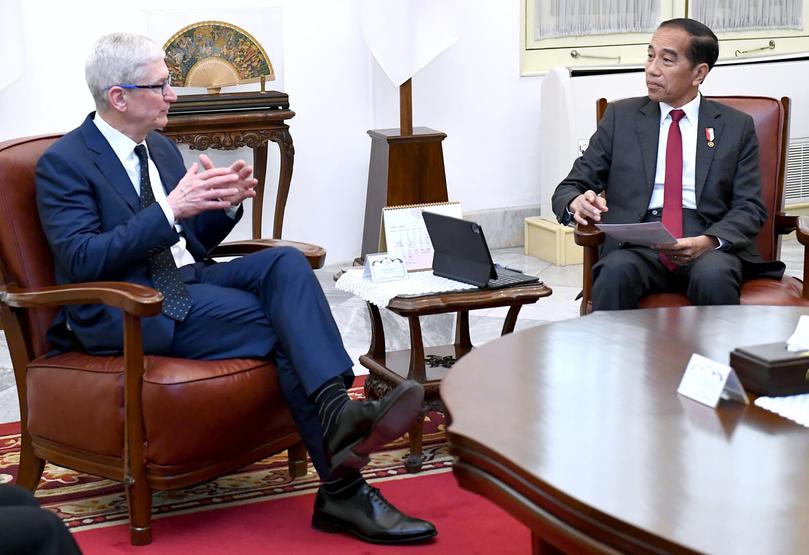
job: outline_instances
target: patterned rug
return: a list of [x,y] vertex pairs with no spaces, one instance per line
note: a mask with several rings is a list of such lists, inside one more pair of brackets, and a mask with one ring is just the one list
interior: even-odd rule
[[[155,492],[152,503],[153,518],[202,510],[255,502],[313,492],[320,483],[311,463],[305,476],[291,480],[286,470],[287,460],[284,452],[243,468],[233,473],[195,487],[173,491]],[[126,499],[123,486],[119,483],[48,464],[35,494],[42,506],[58,514],[68,527],[75,531],[124,523],[128,520]],[[410,475],[402,464],[409,450],[406,436],[388,445],[386,449],[372,456],[370,464],[365,467],[363,474],[369,482],[451,471],[451,459],[447,449],[443,415],[439,413],[428,413],[425,422],[423,445],[424,460],[422,473]],[[0,425],[0,484],[13,482],[19,460],[20,435],[13,425]],[[352,388],[352,397],[361,397],[363,388]]]

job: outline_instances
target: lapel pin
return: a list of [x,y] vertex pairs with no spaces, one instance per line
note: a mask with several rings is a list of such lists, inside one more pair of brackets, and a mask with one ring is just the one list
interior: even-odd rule
[[710,127],[709,128],[705,128],[705,134],[707,141],[707,145],[710,149],[715,147],[714,137],[715,139],[714,128]]

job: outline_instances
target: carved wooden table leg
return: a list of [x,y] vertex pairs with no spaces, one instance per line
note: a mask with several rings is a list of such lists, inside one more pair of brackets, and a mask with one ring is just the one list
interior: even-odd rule
[[521,304],[515,304],[510,306],[509,310],[505,319],[501,333],[501,336],[506,335],[512,333],[515,327],[518,315],[523,305]]
[[[419,316],[408,316],[411,344],[409,373],[408,378],[416,381],[421,384],[426,383],[425,354]],[[422,410],[410,430],[409,435],[410,452],[406,459],[405,466],[410,473],[420,472],[422,466],[423,457],[422,448],[423,425],[425,410],[422,406]]]
[[[366,357],[377,360],[384,360],[385,356],[385,336],[380,312],[378,307],[369,302],[366,302],[370,317],[371,325],[371,342]],[[364,393],[366,398],[374,400],[382,398],[391,388],[389,383],[371,369],[364,383]]]
[[411,473],[416,473],[421,471],[423,463],[423,452],[422,448],[423,436],[423,428],[425,416],[424,411],[422,411],[412,426],[408,433],[409,439],[409,445],[410,451],[405,460],[404,464],[407,471]]
[[258,145],[253,148],[253,175],[258,182],[255,188],[256,195],[253,200],[252,225],[252,239],[261,239],[262,233],[263,203],[265,186],[268,151],[268,147],[266,142]]
[[280,150],[280,163],[278,187],[276,198],[275,212],[273,226],[273,233],[272,238],[277,239],[281,238],[284,215],[289,192],[294,160],[294,148],[292,139],[287,127],[281,129],[275,129],[269,135],[269,140],[277,143]]

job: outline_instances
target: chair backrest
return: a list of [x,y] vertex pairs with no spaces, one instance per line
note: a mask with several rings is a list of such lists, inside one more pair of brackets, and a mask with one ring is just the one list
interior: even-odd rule
[[[22,288],[37,288],[55,284],[53,258],[41,226],[35,198],[35,167],[39,158],[48,147],[61,137],[61,135],[48,135],[17,139],[0,143],[0,289],[15,284]],[[27,309],[22,317],[21,325],[30,354],[35,357],[47,351],[46,333],[56,313],[56,308]]]
[[[761,257],[767,261],[779,259],[780,254],[780,235],[775,232],[775,219],[777,214],[783,211],[787,145],[789,134],[789,118],[790,98],[784,97],[779,100],[774,98],[754,96],[707,96],[706,99],[719,102],[749,114],[754,120],[759,146],[762,200],[768,212],[768,219],[758,235],[756,242]],[[606,99],[598,99],[596,109],[598,120],[602,117],[607,105]]]

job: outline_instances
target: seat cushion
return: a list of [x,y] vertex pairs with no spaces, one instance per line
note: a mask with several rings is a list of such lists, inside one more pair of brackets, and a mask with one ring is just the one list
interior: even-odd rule
[[[785,276],[780,280],[761,278],[748,280],[743,283],[741,293],[741,304],[750,305],[773,305],[796,306],[809,306],[809,300],[801,298],[803,284],[800,279],[790,276]],[[674,293],[655,293],[642,298],[640,304],[641,308],[669,307],[678,306],[687,306],[691,304],[684,294]]]
[[[182,466],[248,451],[280,435],[296,433],[295,425],[283,399],[272,361],[251,359],[231,359],[216,361],[200,361],[147,355],[142,388],[143,421],[146,440],[147,464],[162,466]],[[32,435],[89,452],[118,458],[122,457],[124,437],[124,365],[122,357],[103,357],[71,352],[55,356],[35,359],[29,366],[27,375],[28,427]]]

